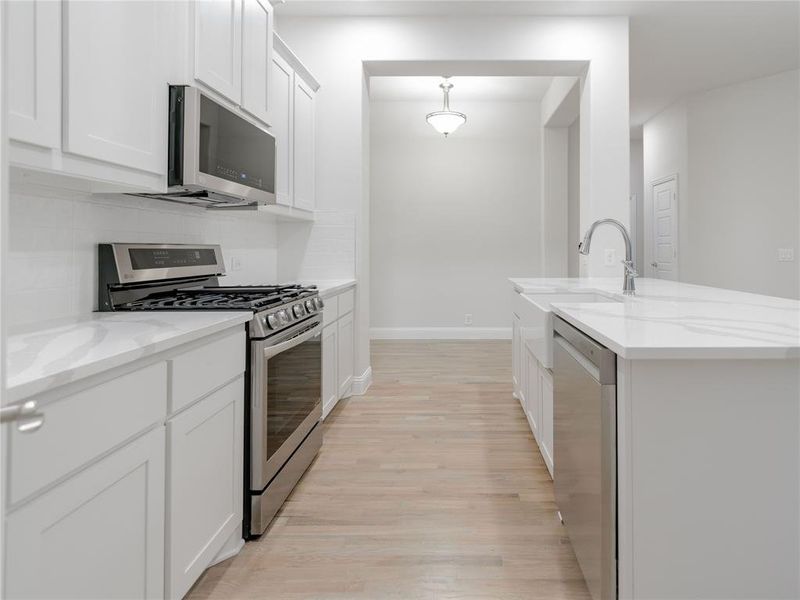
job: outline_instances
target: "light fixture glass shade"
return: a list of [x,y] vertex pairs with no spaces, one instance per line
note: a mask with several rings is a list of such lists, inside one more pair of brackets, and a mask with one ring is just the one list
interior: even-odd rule
[[462,113],[451,110],[449,104],[449,93],[453,86],[449,81],[449,77],[445,77],[443,82],[439,86],[443,92],[443,110],[430,113],[426,116],[426,121],[440,133],[446,137],[457,129],[466,122],[466,115]]
[[455,131],[466,122],[466,114],[453,111],[437,111],[427,115],[426,120],[432,126],[440,133],[446,136]]

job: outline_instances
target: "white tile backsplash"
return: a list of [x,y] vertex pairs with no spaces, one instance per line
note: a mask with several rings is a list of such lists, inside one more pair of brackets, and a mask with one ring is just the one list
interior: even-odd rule
[[[151,199],[118,195],[93,195],[30,183],[12,185],[10,197],[8,250],[6,280],[6,317],[11,328],[41,319],[80,315],[96,310],[97,282],[97,243],[108,242],[210,243],[222,245],[227,270],[225,283],[270,283],[278,280],[278,235],[276,223],[267,217],[248,211],[223,213]],[[241,268],[235,271],[230,268],[233,257]]]
[[280,281],[291,281],[298,280],[307,281],[350,278],[354,277],[355,263],[355,214],[348,211],[316,211],[314,223],[301,223],[283,224],[279,231],[279,249],[278,272]]

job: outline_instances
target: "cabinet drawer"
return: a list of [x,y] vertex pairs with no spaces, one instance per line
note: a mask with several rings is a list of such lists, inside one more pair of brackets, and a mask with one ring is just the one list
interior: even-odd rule
[[325,305],[323,309],[323,325],[327,325],[334,322],[338,317],[339,296],[333,296],[324,299]]
[[229,381],[245,370],[246,350],[245,333],[243,328],[225,336],[199,346],[168,361],[171,369],[170,402],[169,412],[173,413]]
[[343,316],[348,313],[352,312],[354,308],[354,290],[350,289],[342,293],[338,296],[339,301],[338,312],[339,317]]
[[10,502],[15,503],[83,465],[164,418],[167,404],[167,371],[165,362],[161,362],[69,396],[43,407],[45,422],[40,430],[30,433],[21,433],[9,427],[10,466],[9,471]]

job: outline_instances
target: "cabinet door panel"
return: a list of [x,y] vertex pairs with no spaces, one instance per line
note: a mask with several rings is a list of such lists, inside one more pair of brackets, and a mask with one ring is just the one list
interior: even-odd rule
[[520,319],[516,314],[512,314],[512,380],[513,390],[517,395],[518,399],[521,399],[520,390],[521,373],[520,354]]
[[266,124],[271,124],[271,112],[269,88],[271,84],[272,66],[273,9],[268,0],[243,0],[242,47],[242,108]]
[[292,142],[293,134],[292,130],[293,112],[294,74],[292,69],[285,60],[274,54],[272,61],[269,86],[272,132],[276,139],[276,179],[275,186],[277,203],[288,206],[292,205],[293,184],[292,161]]
[[353,314],[351,313],[340,318],[338,322],[338,338],[337,357],[339,396],[344,397],[350,395],[354,371],[354,331]]
[[540,366],[540,386],[541,408],[541,445],[545,461],[552,476],[554,465],[553,434],[553,384],[552,373],[547,369]]
[[315,139],[314,92],[297,77],[295,77],[294,96],[294,139],[293,143],[294,167],[294,206],[306,210],[313,210],[315,205]]
[[108,599],[163,598],[164,539],[164,427],[158,427],[10,514],[6,520],[6,547],[5,594],[10,598]]
[[540,441],[540,417],[541,403],[539,389],[539,368],[537,359],[526,347],[524,353],[526,364],[526,368],[527,372],[526,381],[527,390],[526,395],[526,412],[532,432],[536,440]]
[[10,138],[46,147],[61,149],[61,6],[59,2],[40,0],[15,0],[6,3],[6,21],[5,25],[7,46],[8,134]]
[[338,382],[338,367],[337,363],[338,345],[338,327],[336,323],[324,327],[322,335],[322,368],[323,372],[322,381],[322,399],[323,417],[326,417],[335,405],[339,397]]
[[195,20],[195,78],[217,92],[238,104],[241,98],[241,63],[242,55],[241,24],[242,0],[199,0],[194,2]]
[[64,4],[64,43],[65,105],[64,151],[135,169],[161,174],[166,172],[167,105],[168,97],[166,42],[169,31],[169,14],[165,12],[167,3],[127,1],[114,2],[79,0],[70,0]]
[[243,380],[241,376],[168,422],[169,456],[168,479],[169,483],[168,542],[169,572],[167,576],[169,598],[181,598],[215,557],[242,519],[243,433]]

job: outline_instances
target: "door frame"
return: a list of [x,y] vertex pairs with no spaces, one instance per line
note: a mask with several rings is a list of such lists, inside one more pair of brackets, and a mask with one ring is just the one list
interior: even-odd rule
[[674,181],[674,189],[675,199],[673,212],[674,212],[675,231],[674,244],[675,253],[674,258],[674,265],[675,281],[679,281],[680,235],[680,223],[679,219],[680,211],[679,174],[676,172],[650,181],[648,185],[650,206],[649,217],[649,222],[644,228],[647,237],[645,239],[645,254],[649,254],[650,261],[645,261],[645,276],[656,278],[654,270],[651,264],[655,259],[655,255],[653,244],[655,240],[654,217],[655,212],[654,197],[654,187],[670,181]]

